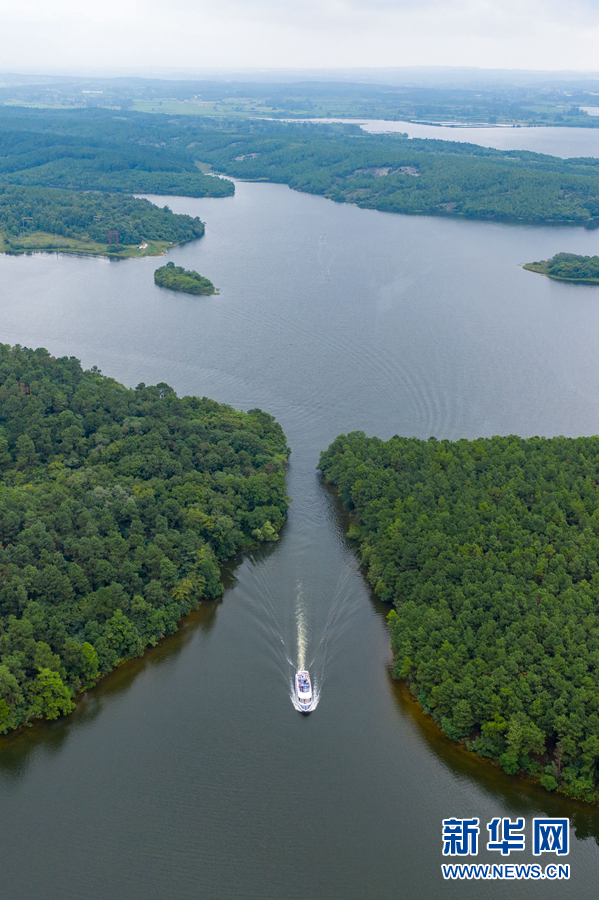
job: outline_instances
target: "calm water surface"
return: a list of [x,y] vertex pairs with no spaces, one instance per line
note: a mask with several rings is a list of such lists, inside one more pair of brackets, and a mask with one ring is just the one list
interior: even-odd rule
[[365,119],[328,119],[307,119],[303,121],[320,122],[341,122],[359,124],[363,130],[373,134],[392,133],[407,133],[410,138],[430,138],[451,141],[472,143],[502,150],[525,150],[562,157],[599,157],[599,129],[594,127],[578,128],[562,127],[508,126],[482,126],[478,127],[443,125],[429,125],[400,121]]
[[[245,409],[259,406],[277,415],[293,450],[289,472],[290,517],[278,545],[232,566],[222,602],[204,605],[171,640],[109,676],[70,718],[0,741],[0,896],[5,900],[192,900],[346,900],[483,896],[482,885],[441,882],[441,818],[449,816],[497,816],[569,815],[572,823],[571,883],[485,884],[484,897],[596,897],[599,812],[550,795],[470,756],[444,739],[388,676],[389,644],[383,609],[373,601],[344,533],[338,507],[315,475],[319,452],[339,433],[358,428],[385,438],[395,434],[455,438],[499,434],[591,434],[599,430],[599,289],[561,284],[523,270],[519,264],[564,250],[595,254],[599,234],[578,229],[511,226],[394,215],[339,205],[277,185],[238,184],[236,197],[223,200],[168,199],[174,210],[200,215],[207,224],[205,239],[171,252],[173,262],[198,269],[222,289],[219,297],[193,298],[154,287],[155,259],[119,262],[56,256],[0,257],[0,339],[82,358],[129,385],[167,381],[180,393],[203,394]],[[294,712],[289,695],[292,670],[302,655],[317,679],[321,703],[309,718]]]

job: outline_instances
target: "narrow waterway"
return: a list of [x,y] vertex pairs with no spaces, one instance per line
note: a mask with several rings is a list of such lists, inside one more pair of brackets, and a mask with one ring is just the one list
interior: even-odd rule
[[[170,259],[202,272],[221,289],[220,297],[200,298],[174,294],[153,285],[154,259],[119,262],[58,256],[0,257],[0,339],[74,356],[130,385],[168,381],[178,392],[205,395],[241,408],[263,407],[279,419],[293,451],[289,471],[290,516],[277,545],[232,565],[222,601],[204,605],[164,644],[109,676],[69,718],[0,741],[0,896],[9,900],[105,900],[110,897],[131,900],[346,900],[482,896],[477,886],[441,882],[441,820],[448,816],[508,816],[569,815],[573,826],[570,883],[489,882],[484,896],[595,898],[599,812],[546,793],[466,754],[443,738],[388,675],[389,646],[384,609],[372,599],[344,533],[337,504],[315,473],[319,454],[340,431],[456,438],[498,434],[594,434],[599,427],[599,289],[557,283],[523,270],[520,264],[564,250],[596,253],[598,234],[570,228],[523,227],[394,215],[358,209],[269,184],[238,184],[236,197],[223,200],[156,199],[178,211],[199,214],[208,225],[203,240],[171,251]],[[290,677],[301,654],[315,675],[321,700],[310,717],[298,715],[290,700]]]

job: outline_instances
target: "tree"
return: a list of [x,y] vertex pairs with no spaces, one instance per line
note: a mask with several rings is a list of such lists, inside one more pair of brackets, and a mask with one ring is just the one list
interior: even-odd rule
[[41,668],[30,689],[30,696],[31,700],[30,713],[30,718],[44,717],[51,720],[72,711],[75,705],[72,700],[72,693],[64,684],[59,674],[49,668]]

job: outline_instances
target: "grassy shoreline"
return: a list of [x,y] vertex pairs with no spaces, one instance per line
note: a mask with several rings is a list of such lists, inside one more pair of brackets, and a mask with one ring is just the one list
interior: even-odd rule
[[528,263],[523,265],[523,268],[529,271],[544,275],[554,280],[576,284],[599,285],[599,278],[595,279],[587,278],[589,279],[570,278],[552,274],[547,270],[545,261],[542,263]]
[[168,250],[178,244],[167,241],[149,241],[144,249],[137,245],[108,245],[90,240],[84,240],[73,238],[57,238],[53,235],[43,232],[34,232],[16,241],[9,241],[4,235],[0,234],[0,253],[7,255],[20,255],[36,252],[55,252],[73,255],[96,256],[112,259],[137,258],[152,256],[164,256]]
[[599,285],[599,259],[596,257],[580,256],[573,254],[560,253],[548,260],[542,260],[524,264],[523,269],[544,275],[554,280],[576,284]]

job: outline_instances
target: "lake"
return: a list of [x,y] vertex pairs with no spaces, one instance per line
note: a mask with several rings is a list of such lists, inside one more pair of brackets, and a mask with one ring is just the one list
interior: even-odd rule
[[[0,257],[0,339],[77,357],[130,385],[167,381],[181,394],[205,395],[240,408],[263,407],[280,420],[292,449],[288,485],[292,508],[278,544],[231,564],[222,601],[205,604],[165,643],[108,676],[68,717],[0,740],[0,896],[9,900],[193,900],[347,900],[481,896],[476,887],[441,880],[441,819],[451,816],[479,816],[483,827],[494,816],[551,816],[569,816],[571,823],[570,883],[488,882],[484,897],[596,897],[599,811],[550,794],[468,754],[447,740],[389,677],[390,654],[384,607],[368,591],[353,547],[344,538],[343,514],[316,474],[319,454],[338,433],[359,429],[386,439],[394,434],[457,439],[496,434],[588,435],[599,430],[599,288],[558,283],[522,269],[521,264],[563,251],[597,253],[598,233],[566,227],[533,227],[385,214],[290,191],[283,185],[238,183],[236,197],[225,199],[154,198],[206,221],[205,238],[170,252],[169,258],[210,278],[222,294],[204,298],[172,293],[153,285],[157,259],[114,261],[47,255]],[[315,678],[321,700],[310,717],[301,717],[290,704],[290,677],[302,654]],[[505,862],[484,850],[478,861]],[[516,862],[533,861],[528,849]]]
[[[501,125],[495,126],[480,125],[472,126],[453,124],[430,125],[411,122],[369,119],[315,118],[311,119],[285,121],[307,121],[317,123],[339,122],[359,125],[364,131],[374,134],[405,133],[411,138],[427,138],[447,141],[471,143],[506,151],[517,150],[525,150],[562,157],[599,157],[599,129],[594,127],[514,126]],[[599,108],[586,108],[591,115],[599,114]],[[596,112],[590,113],[591,109],[596,109]]]

